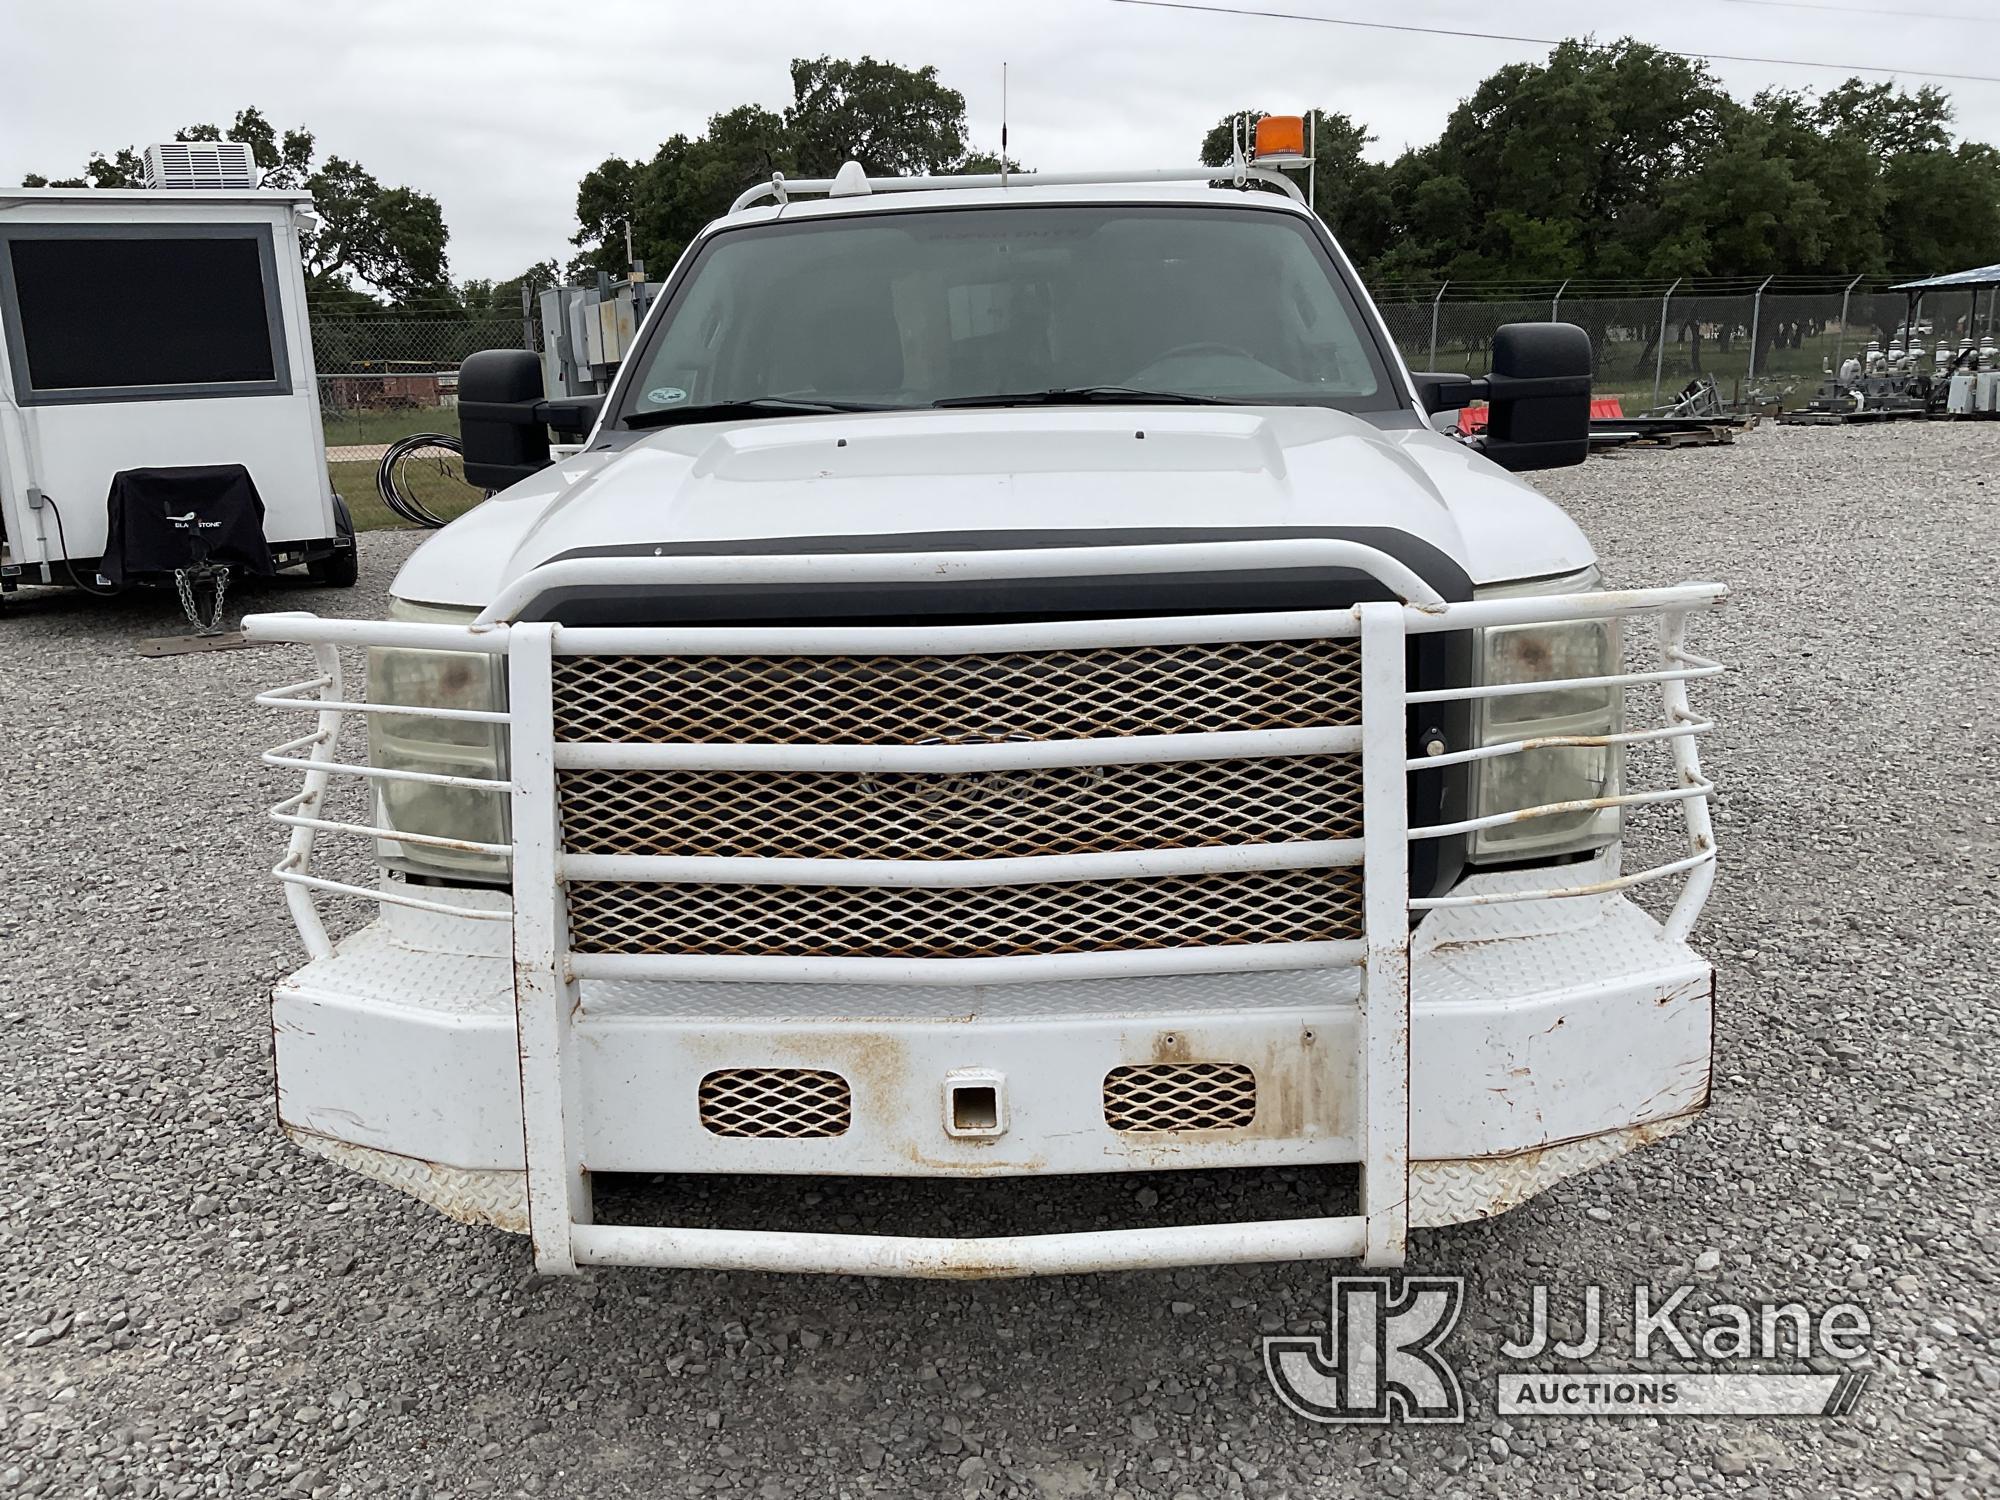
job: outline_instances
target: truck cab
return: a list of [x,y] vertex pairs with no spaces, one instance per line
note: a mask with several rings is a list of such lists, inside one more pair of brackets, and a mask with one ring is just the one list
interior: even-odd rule
[[[602,400],[547,399],[534,354],[501,350],[467,361],[459,388],[468,477],[498,491],[408,559],[384,621],[252,616],[247,632],[311,649],[315,670],[260,700],[311,719],[265,759],[305,779],[273,812],[291,833],[277,870],[310,958],[273,991],[280,1119],[297,1143],[467,1219],[531,1233],[539,1269],[635,1264],[971,1276],[1318,1257],[1401,1264],[1411,1229],[1481,1218],[1690,1123],[1708,1098],[1713,971],[1688,942],[1716,857],[1689,684],[1722,669],[1687,644],[1720,585],[1608,590],[1580,528],[1514,472],[1584,460],[1590,352],[1582,331],[1551,323],[1502,329],[1485,378],[1410,373],[1340,248],[1282,175],[1241,157],[1222,169],[944,179],[836,179],[759,185],[686,250]],[[596,1223],[592,1180],[617,1172],[991,1177],[1326,1164],[1356,1168],[1358,1205],[1292,1220],[974,1239]],[[342,836],[368,841],[375,880],[336,879],[322,852]],[[377,902],[377,919],[336,937],[318,904],[330,892]],[[1485,435],[1462,442],[1434,422],[1477,396],[1490,403]],[[1652,817],[1645,860],[1625,859],[1625,817]],[[367,720],[365,758],[341,739],[353,716]]]

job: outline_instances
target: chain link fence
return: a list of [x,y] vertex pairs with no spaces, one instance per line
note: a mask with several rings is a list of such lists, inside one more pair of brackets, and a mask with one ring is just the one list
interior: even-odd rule
[[[1908,337],[1906,295],[1855,288],[1715,292],[1684,284],[1651,292],[1575,295],[1560,287],[1540,296],[1448,284],[1427,294],[1408,287],[1379,288],[1376,299],[1392,336],[1411,368],[1485,374],[1495,331],[1508,322],[1554,320],[1576,323],[1591,335],[1598,395],[1618,397],[1629,415],[1669,401],[1695,377],[1712,377],[1722,399],[1802,404],[1845,355]],[[463,318],[317,318],[311,323],[321,406],[332,463],[373,462],[389,442],[415,432],[457,433],[457,367],[468,354],[496,346],[541,349],[544,335],[537,317],[513,314]],[[1930,293],[1922,303],[1915,338],[1927,351],[1992,334],[2000,293],[1977,302],[1968,292]]]
[[448,319],[374,317],[362,319],[316,318],[310,322],[319,396],[330,462],[373,462],[386,444],[418,431],[457,435],[457,379],[459,364],[471,353],[496,347],[539,348],[539,335],[533,321],[518,315]]
[[[1474,287],[1455,297],[1448,286],[1424,299],[1402,289],[1386,290],[1378,302],[1392,337],[1411,368],[1486,374],[1494,332],[1506,322],[1556,320],[1578,324],[1591,336],[1596,394],[1620,399],[1629,416],[1671,401],[1691,380],[1712,377],[1722,399],[1800,406],[1813,394],[1825,372],[1877,340],[1884,346],[1908,339],[1909,301],[1904,293],[1852,290],[1712,292],[1678,285],[1650,295],[1481,298]],[[1921,303],[1914,338],[1926,352],[1993,334],[1998,296],[1976,300],[1970,292],[1930,292]]]

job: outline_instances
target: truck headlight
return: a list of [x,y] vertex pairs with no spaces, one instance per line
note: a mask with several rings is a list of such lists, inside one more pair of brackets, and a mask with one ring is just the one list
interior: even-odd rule
[[[1478,761],[1473,793],[1476,816],[1486,816],[1549,804],[1618,795],[1623,777],[1622,746],[1546,747]],[[1482,633],[1480,681],[1488,684],[1562,680],[1617,674],[1621,660],[1620,634],[1615,620],[1487,628]],[[1623,689],[1609,686],[1561,689],[1475,700],[1475,731],[1482,746],[1552,736],[1610,735],[1622,729]],[[1592,851],[1617,840],[1621,828],[1618,808],[1552,814],[1477,830],[1469,856],[1476,862],[1489,864],[1540,859]],[[1566,577],[1478,589],[1476,598],[1491,599],[1586,592],[1599,586],[1596,568]]]
[[[367,701],[423,707],[498,711],[505,708],[504,662],[492,654],[377,647],[368,650]],[[384,768],[486,779],[505,779],[508,773],[505,729],[497,724],[372,713],[368,717],[370,764]],[[510,837],[507,796],[497,791],[382,779],[375,784],[380,825],[400,832],[481,843],[506,843]],[[399,840],[378,840],[378,861],[410,875],[485,883],[505,883],[510,875],[505,856]],[[469,624],[478,611],[391,600],[390,620]]]

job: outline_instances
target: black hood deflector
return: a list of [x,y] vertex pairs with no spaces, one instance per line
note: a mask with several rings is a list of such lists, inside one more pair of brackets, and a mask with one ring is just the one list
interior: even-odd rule
[[[895,583],[567,585],[555,587],[526,605],[518,618],[579,626],[670,625],[904,624],[919,620],[942,625],[1336,608],[1396,596],[1371,576],[1349,567],[981,580],[958,578]],[[549,560],[631,557],[818,555],[1026,550],[1067,547],[1191,544],[1287,539],[1336,539],[1372,546],[1414,570],[1449,602],[1472,597],[1472,581],[1455,559],[1426,541],[1389,527],[1220,527],[1077,530],[1001,530],[648,542],[569,550]]]

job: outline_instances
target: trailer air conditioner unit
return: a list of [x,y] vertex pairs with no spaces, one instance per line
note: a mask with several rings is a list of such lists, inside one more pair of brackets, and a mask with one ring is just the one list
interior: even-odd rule
[[239,142],[174,142],[149,145],[143,154],[144,186],[151,189],[218,191],[258,188],[260,176],[249,146]]

